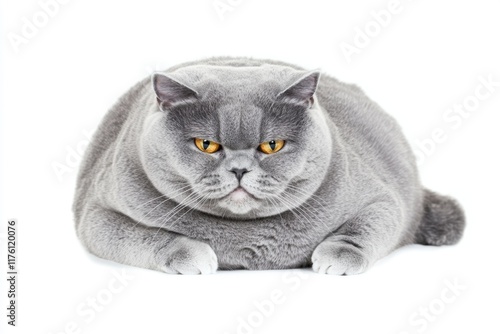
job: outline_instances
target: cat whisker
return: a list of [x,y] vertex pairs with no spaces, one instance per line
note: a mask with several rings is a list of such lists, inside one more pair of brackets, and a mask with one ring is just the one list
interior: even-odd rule
[[155,221],[157,221],[162,218],[162,222],[159,225],[157,231],[155,234],[155,237],[159,231],[164,227],[166,223],[183,209],[187,206],[197,202],[201,197],[197,194],[196,193],[192,193],[187,197],[180,203],[175,207],[167,213]]
[[137,206],[136,208],[140,208],[145,205],[156,200],[167,196],[164,194],[162,195],[161,195],[152,199],[148,200],[145,202]]
[[[154,207],[136,223],[133,227],[134,229],[138,224],[142,224],[147,217],[149,215],[157,208],[164,203],[181,195],[184,194],[190,190],[190,185],[187,185],[177,190],[177,192],[172,196],[167,197],[167,198]],[[156,198],[154,199],[158,199],[162,197],[166,197],[168,195],[163,195]],[[151,202],[153,200],[151,200],[147,202]]]
[[300,193],[307,197],[307,198],[312,200],[316,202],[319,205],[326,211],[326,207],[323,205],[327,203],[320,197],[312,193],[307,192],[297,187],[292,185],[288,185],[288,187],[295,191]]
[[278,213],[280,217],[281,221],[282,225],[283,223],[283,218],[277,204],[274,200],[273,198],[268,198],[268,199],[274,207]]
[[[321,219],[317,219],[318,215],[310,209],[309,208],[306,204],[307,203],[299,203],[296,198],[295,198],[290,194],[285,194],[286,193],[282,194],[282,199],[286,199],[291,206],[296,206],[295,209],[303,214],[304,218],[306,218],[307,222],[312,225],[312,220],[318,220],[320,221],[326,226],[322,220]],[[284,196],[286,195],[287,197]]]
[[[173,195],[167,196],[169,197],[165,200],[161,202],[149,211],[143,218],[144,219],[154,210],[159,206],[169,200],[172,199],[179,197],[179,196],[188,192],[192,189],[190,187],[189,185],[180,189]],[[184,191],[179,191],[182,190]]]
[[284,199],[285,198],[278,197],[274,198],[280,203],[287,207],[290,212],[298,219],[301,220],[303,217],[306,221],[310,221],[306,218],[308,217],[304,217],[304,213],[300,214],[300,212],[296,212],[295,209],[290,206]]
[[[168,196],[165,194],[163,194],[159,196],[151,199],[137,206],[136,208],[140,208],[145,205],[160,198]],[[185,189],[191,186],[188,184],[183,186],[176,190],[179,191]]]
[[288,184],[287,187],[288,188],[299,191],[300,192],[308,196],[309,197],[313,197],[319,199],[321,201],[323,201],[323,199],[319,196],[313,193],[309,192],[306,191],[299,187],[292,184]]
[[[319,209],[312,206],[311,203],[305,202],[302,204],[303,208],[308,210],[316,220],[318,220],[328,231],[329,227],[326,224],[323,217],[321,213],[327,212],[327,208],[319,202],[314,201],[320,205],[323,211],[319,210]],[[293,193],[288,195],[293,196]]]
[[287,197],[292,204],[293,204],[297,207],[302,208],[300,209],[305,210],[314,216],[317,216],[317,213],[313,212],[318,210],[311,205],[311,204],[295,195],[292,193],[286,192],[280,195],[285,196]]
[[187,211],[179,217],[168,227],[169,229],[181,218],[191,211],[192,211],[199,208],[201,206],[208,200],[209,200],[209,195],[205,195],[204,197],[198,198],[198,201]]

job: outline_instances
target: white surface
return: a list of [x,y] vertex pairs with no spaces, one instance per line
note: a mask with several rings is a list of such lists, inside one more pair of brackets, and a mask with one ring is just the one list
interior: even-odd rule
[[[498,209],[499,163],[500,86],[455,129],[441,118],[448,108],[474,94],[481,75],[500,81],[498,32],[500,28],[498,3],[491,1],[401,1],[401,10],[348,64],[340,48],[341,42],[352,43],[358,27],[363,28],[373,20],[370,12],[388,8],[390,1],[307,1],[221,0],[236,5],[220,19],[211,1],[68,1],[16,54],[7,33],[21,33],[24,17],[30,18],[42,9],[36,0],[1,1],[1,177],[1,234],[5,234],[7,218],[19,219],[19,292],[18,328],[6,328],[5,311],[1,313],[2,333],[70,333],[73,321],[82,333],[266,333],[442,333],[499,332],[498,240],[500,233]],[[161,69],[185,61],[216,55],[252,56],[278,59],[322,70],[343,80],[356,83],[400,122],[412,144],[430,137],[435,128],[442,128],[446,138],[424,162],[421,171],[423,183],[430,188],[457,197],[466,209],[469,227],[459,246],[438,248],[415,246],[402,249],[381,261],[365,274],[353,277],[320,276],[309,271],[223,272],[208,276],[175,276],[113,264],[87,255],[74,235],[71,206],[76,170],[72,167],[58,180],[52,164],[62,163],[87,140],[84,132],[92,132],[106,111],[127,88],[156,69]],[[92,320],[86,298],[113,298]],[[120,288],[112,273],[124,270],[134,277],[119,293],[108,292]],[[276,301],[272,314],[260,317],[255,302],[272,299]],[[419,309],[431,307],[438,314],[428,321],[418,315]],[[455,298],[446,285],[456,280],[465,287]],[[5,310],[6,287],[2,278],[1,308]],[[258,327],[240,328],[240,319],[249,320]],[[2,239],[2,277],[5,271],[5,239]]]

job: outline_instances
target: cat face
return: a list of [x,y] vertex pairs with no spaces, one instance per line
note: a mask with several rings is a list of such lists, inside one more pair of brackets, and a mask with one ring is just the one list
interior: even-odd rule
[[332,149],[331,137],[323,113],[314,97],[319,78],[319,72],[307,72],[274,65],[254,67],[189,66],[167,74],[157,73],[152,77],[152,86],[158,102],[158,110],[149,115],[145,122],[141,139],[141,159],[148,176],[157,189],[184,206],[216,215],[238,218],[262,217],[277,214],[299,206],[318,188],[326,172]]

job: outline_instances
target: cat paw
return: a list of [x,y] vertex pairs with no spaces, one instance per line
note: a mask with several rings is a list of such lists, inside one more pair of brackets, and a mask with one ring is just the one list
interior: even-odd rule
[[312,256],[313,270],[321,274],[344,275],[351,275],[363,273],[369,267],[369,262],[359,249],[351,245],[340,242],[330,242],[326,241],[318,245]]
[[208,244],[186,237],[177,237],[172,243],[161,249],[156,256],[160,265],[160,270],[170,274],[209,274],[213,273],[217,270],[218,264],[216,255],[212,248]]

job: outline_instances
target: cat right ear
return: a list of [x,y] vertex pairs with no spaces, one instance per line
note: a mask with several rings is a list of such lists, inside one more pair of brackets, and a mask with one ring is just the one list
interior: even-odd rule
[[153,88],[157,98],[157,100],[161,110],[165,110],[174,105],[180,103],[191,102],[197,99],[198,93],[193,89],[183,84],[167,75],[163,73],[157,72],[152,75],[152,82]]
[[320,76],[320,72],[318,70],[314,70],[306,73],[283,91],[278,94],[278,98],[283,99],[286,101],[297,104],[304,105],[311,107],[314,102],[313,95],[315,94],[318,84]]

